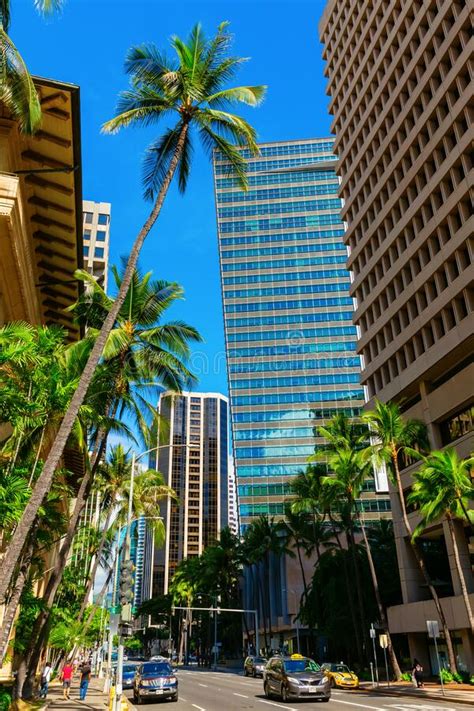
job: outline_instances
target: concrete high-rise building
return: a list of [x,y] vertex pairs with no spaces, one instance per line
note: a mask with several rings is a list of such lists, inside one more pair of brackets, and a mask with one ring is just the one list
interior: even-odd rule
[[153,596],[166,593],[176,568],[182,559],[200,555],[205,548],[219,537],[221,529],[228,525],[228,399],[219,393],[206,393],[184,392],[178,395],[167,392],[160,395],[159,413],[169,424],[165,432],[158,433],[159,449],[150,459],[150,467],[155,468],[162,473],[166,481],[176,492],[179,502],[168,502],[161,508],[166,528],[166,540],[164,548],[155,552],[153,566]]
[[[328,420],[337,410],[356,417],[364,403],[364,390],[360,384],[360,358],[356,352],[357,332],[352,322],[354,303],[349,293],[350,275],[346,268],[347,250],[343,242],[345,228],[340,216],[339,181],[335,171],[334,138],[325,138],[261,144],[259,157],[253,158],[243,151],[248,160],[249,191],[243,193],[222,156],[216,155],[214,164],[219,243],[235,465],[237,480],[240,524],[243,528],[260,515],[283,516],[292,478],[305,469],[315,446],[313,427]],[[389,513],[389,499],[368,491],[364,505],[370,519]]]
[[110,233],[111,207],[110,203],[101,203],[85,200],[83,202],[83,218],[84,268],[97,279],[103,288],[107,291],[108,275],[109,249]]
[[[335,141],[344,207],[341,216],[349,223],[344,239],[350,250],[348,266],[354,274],[350,294],[358,301],[354,317],[359,333],[358,351],[363,359],[362,383],[367,387],[369,400],[398,401],[406,416],[425,420],[433,449],[453,445],[461,457],[469,454],[474,447],[473,282],[472,144],[474,139],[473,94],[472,3],[465,0],[418,0],[383,2],[376,0],[329,0],[320,23]],[[426,619],[437,619],[436,609],[421,578],[403,527],[398,496],[393,492],[392,503],[404,605],[389,609],[391,632],[408,634],[411,656],[419,658],[427,669],[437,670],[434,648],[426,637]],[[474,640],[470,631],[447,524],[440,522],[426,530],[419,543],[437,563],[433,573],[461,665],[474,669]],[[463,575],[474,607],[473,538],[460,521],[455,522]],[[402,473],[404,488],[410,488],[412,465]],[[409,516],[414,527],[418,520],[414,511]]]

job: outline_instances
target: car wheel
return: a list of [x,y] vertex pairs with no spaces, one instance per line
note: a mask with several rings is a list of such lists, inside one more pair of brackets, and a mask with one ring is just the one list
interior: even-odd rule
[[282,701],[286,703],[287,702],[289,701],[289,697],[288,690],[286,686],[282,685],[281,690],[281,697]]
[[245,667],[244,669],[244,676],[247,677],[248,675],[248,671]]
[[264,682],[264,693],[267,698],[270,698],[271,696],[269,689],[268,683],[266,682]]
[[324,698],[323,697],[322,702],[329,702],[330,698],[331,697],[326,697],[328,698]]
[[253,675],[252,673],[253,678],[256,678],[257,676],[256,672],[257,671],[253,670]]
[[177,693],[172,699],[173,702],[178,702],[179,698]]

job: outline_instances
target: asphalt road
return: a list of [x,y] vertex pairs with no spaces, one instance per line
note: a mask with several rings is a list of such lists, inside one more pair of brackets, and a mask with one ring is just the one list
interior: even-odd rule
[[[166,707],[173,711],[277,711],[282,708],[288,711],[360,711],[367,708],[376,711],[451,711],[466,710],[467,706],[448,702],[440,702],[427,700],[389,697],[361,691],[333,691],[329,703],[313,701],[290,702],[286,704],[277,699],[267,700],[263,693],[263,684],[261,679],[246,678],[229,672],[216,672],[204,670],[180,670],[177,675],[179,680],[179,703],[160,701],[156,703],[151,700],[146,703],[146,711],[163,711]],[[127,695],[131,699],[132,695],[129,691]]]

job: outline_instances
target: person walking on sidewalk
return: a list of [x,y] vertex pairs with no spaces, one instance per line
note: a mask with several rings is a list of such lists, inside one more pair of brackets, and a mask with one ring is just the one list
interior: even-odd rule
[[68,699],[69,701],[70,695],[70,691],[73,674],[74,669],[70,662],[66,662],[65,667],[64,665],[62,673],[63,691],[63,695],[64,699]]
[[413,663],[412,676],[416,684],[416,688],[423,688],[424,685],[423,680],[423,668],[419,661],[415,658]]
[[39,697],[43,699],[47,697],[49,683],[51,678],[52,672],[52,668],[47,661],[42,672],[41,679],[41,683]]
[[80,677],[80,700],[84,701],[86,697],[90,679],[91,673],[91,667],[89,662],[85,662],[81,667],[80,672],[81,676]]

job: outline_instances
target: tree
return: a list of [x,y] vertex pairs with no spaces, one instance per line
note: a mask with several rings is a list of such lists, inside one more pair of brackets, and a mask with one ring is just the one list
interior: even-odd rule
[[460,557],[454,522],[466,518],[469,525],[474,518],[474,512],[468,510],[470,500],[474,499],[474,487],[471,479],[470,472],[474,464],[474,458],[460,460],[454,448],[449,448],[445,450],[432,452],[428,457],[424,457],[422,465],[413,475],[412,491],[407,498],[408,503],[414,505],[418,510],[421,516],[421,521],[413,533],[413,540],[417,539],[428,525],[443,518],[447,521],[454,555],[454,559],[471,632],[474,634],[474,615],[470,601],[464,572],[461,565]]
[[[335,445],[335,452],[328,457],[328,465],[331,475],[323,480],[323,485],[333,492],[334,496],[333,500],[342,499],[353,513],[361,530],[372,580],[373,589],[381,622],[388,639],[388,652],[394,673],[397,679],[401,679],[401,671],[395,651],[392,644],[385,608],[381,597],[378,578],[374,563],[370,544],[366,532],[364,523],[358,505],[364,482],[371,473],[371,463],[365,451],[352,449],[350,440],[346,440],[348,446],[344,446],[340,439]],[[350,543],[354,548],[354,540]]]
[[[21,129],[24,133],[31,134],[39,128],[41,121],[41,107],[33,80],[20,54],[8,34],[10,23],[10,0],[0,0],[0,101],[9,109],[13,116],[19,123]],[[34,0],[35,7],[41,14],[49,14],[60,8],[62,4],[61,0]]]
[[129,51],[125,70],[132,76],[131,88],[122,94],[119,104],[119,114],[104,126],[105,131],[114,132],[130,124],[149,125],[172,115],[177,116],[177,123],[150,146],[145,163],[144,179],[147,197],[153,200],[152,210],[133,244],[117,296],[100,329],[81,377],[45,462],[43,470],[4,556],[0,595],[1,600],[9,584],[26,539],[39,507],[47,492],[80,408],[83,403],[106,344],[128,292],[143,244],[159,215],[169,187],[177,170],[180,190],[186,189],[191,161],[191,131],[194,127],[205,147],[211,152],[216,149],[226,158],[230,171],[234,170],[242,187],[246,188],[245,157],[229,140],[246,147],[255,155],[258,151],[255,131],[243,118],[222,109],[237,102],[255,106],[263,99],[265,88],[248,86],[225,88],[226,84],[242,63],[243,58],[227,56],[231,39],[227,31],[227,23],[221,23],[214,38],[206,39],[199,24],[195,26],[186,42],[175,36],[171,42],[177,58],[174,62],[168,60],[153,46],[134,47]]
[[433,599],[445,637],[450,667],[453,672],[457,671],[456,659],[449,627],[436,590],[428,572],[421,552],[416,542],[413,538],[413,531],[408,517],[404,491],[400,473],[399,458],[405,454],[419,459],[420,453],[414,447],[422,451],[428,448],[426,428],[422,422],[412,419],[405,420],[402,416],[398,405],[394,403],[384,403],[377,401],[374,410],[363,413],[362,418],[368,425],[373,438],[372,445],[375,460],[385,462],[389,467],[389,472],[393,483],[397,491],[401,509],[403,523],[416,560],[420,571]]

